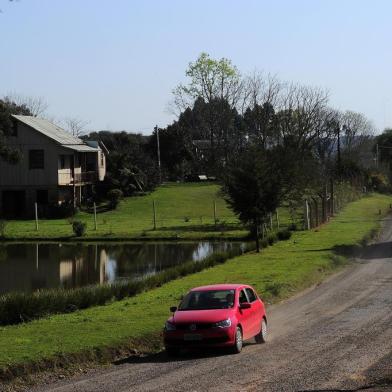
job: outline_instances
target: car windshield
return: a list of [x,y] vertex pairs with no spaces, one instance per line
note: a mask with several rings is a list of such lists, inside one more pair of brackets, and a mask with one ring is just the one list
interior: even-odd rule
[[178,310],[182,311],[191,310],[223,309],[230,308],[234,306],[234,290],[205,290],[201,291],[192,291],[187,294],[182,301],[180,305]]

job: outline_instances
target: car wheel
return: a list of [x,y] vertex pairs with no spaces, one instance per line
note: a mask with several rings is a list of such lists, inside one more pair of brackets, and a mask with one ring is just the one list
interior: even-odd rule
[[256,343],[260,343],[258,344],[265,343],[267,340],[267,323],[265,318],[263,317],[261,325],[261,329],[259,333],[255,336],[255,339]]
[[241,328],[239,326],[236,328],[235,337],[235,342],[233,347],[232,350],[233,353],[240,353],[242,349],[243,345],[243,337]]
[[176,347],[166,347],[165,350],[168,356],[170,357],[174,357],[179,355],[179,349]]

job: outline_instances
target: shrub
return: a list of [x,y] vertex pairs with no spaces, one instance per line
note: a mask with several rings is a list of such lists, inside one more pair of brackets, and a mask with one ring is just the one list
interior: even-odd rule
[[5,238],[6,227],[7,225],[7,221],[3,219],[0,219],[0,238]]
[[268,239],[268,244],[271,245],[273,245],[278,239],[276,235],[274,234],[272,234],[268,236],[267,241]]
[[261,248],[267,248],[269,246],[269,242],[267,238],[265,238],[261,240],[260,243]]
[[290,238],[292,234],[291,231],[287,230],[282,230],[277,233],[277,237],[280,241],[285,240],[291,239]]
[[80,221],[77,220],[72,222],[72,227],[73,231],[76,236],[80,237],[84,235],[86,231],[86,223],[81,221]]
[[288,230],[291,231],[296,231],[297,229],[297,225],[296,223],[292,223],[288,226]]
[[107,193],[107,197],[109,201],[110,208],[115,209],[116,209],[120,201],[123,197],[123,192],[119,189],[112,189]]

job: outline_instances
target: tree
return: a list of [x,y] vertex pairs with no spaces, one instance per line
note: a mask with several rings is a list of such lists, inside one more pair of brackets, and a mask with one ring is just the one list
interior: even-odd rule
[[10,100],[6,97],[7,98],[0,99],[0,158],[8,162],[13,163],[19,162],[20,155],[18,151],[7,146],[7,138],[12,134],[15,120],[12,119],[12,115],[32,115],[29,109],[24,105],[20,105]]
[[225,58],[218,60],[212,59],[208,54],[203,52],[199,56],[196,61],[190,63],[186,71],[186,76],[190,78],[190,82],[186,85],[180,84],[173,90],[174,98],[174,106],[183,111],[188,107],[192,107],[194,103],[198,98],[202,98],[207,104],[215,99],[219,99],[226,100],[232,108],[238,101],[240,95],[242,83],[239,71],[236,67],[232,65],[231,61]]
[[126,197],[139,192],[145,192],[153,190],[158,183],[158,172],[156,162],[150,155],[148,148],[148,144],[149,137],[138,134],[132,134],[125,132],[116,132],[102,131],[90,133],[82,138],[88,140],[97,140],[101,142],[105,145],[109,152],[107,156],[107,174],[104,181],[99,184],[98,190],[99,196],[104,196],[112,189],[120,189]]
[[378,157],[375,158],[379,160],[379,162],[386,163],[391,169],[392,167],[392,129],[385,129],[382,134],[378,135],[375,140],[376,144],[374,148],[374,152],[377,153],[377,147],[378,149]]
[[374,134],[375,130],[373,125],[363,114],[351,111],[340,113],[339,121],[341,128],[341,143],[342,153],[354,160],[358,160],[365,150],[369,150],[369,142],[372,142],[372,138]]
[[76,117],[69,117],[64,120],[66,130],[74,136],[78,137],[82,136],[85,132],[85,128],[88,124],[88,121],[86,121]]
[[14,93],[9,93],[5,98],[6,101],[13,102],[20,107],[24,107],[29,110],[29,115],[37,117],[44,115],[48,107],[47,103],[43,97],[26,96]]
[[276,119],[274,107],[268,102],[266,102],[262,105],[256,104],[252,108],[248,107],[243,116],[247,129],[248,136],[251,142],[261,145],[263,148],[267,148],[269,142],[274,143],[274,139],[276,126]]
[[257,252],[260,250],[259,239],[259,234],[260,228],[267,220],[269,214],[274,212],[280,205],[286,196],[292,191],[302,167],[299,162],[304,162],[302,158],[296,155],[296,151],[287,146],[277,146],[272,149],[265,150],[258,147],[254,147],[243,153],[235,163],[228,168],[224,181],[223,191],[226,199],[230,207],[243,223],[251,226],[253,232],[255,237]]

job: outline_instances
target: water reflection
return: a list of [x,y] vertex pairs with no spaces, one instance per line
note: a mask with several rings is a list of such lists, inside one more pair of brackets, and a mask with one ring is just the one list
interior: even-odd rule
[[43,288],[68,288],[79,287],[91,284],[111,283],[123,279],[137,279],[154,274],[169,267],[191,260],[197,262],[217,251],[234,250],[239,254],[243,252],[245,244],[237,242],[222,242],[150,243],[92,244],[46,243],[24,243],[0,245],[0,293],[15,291],[31,292]]

